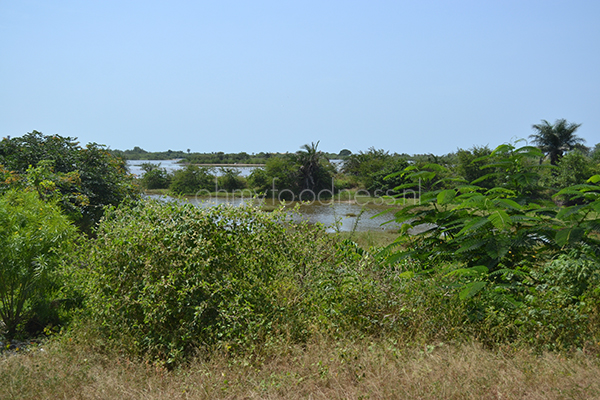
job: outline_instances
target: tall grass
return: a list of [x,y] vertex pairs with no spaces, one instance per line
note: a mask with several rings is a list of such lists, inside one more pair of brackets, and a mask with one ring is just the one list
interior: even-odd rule
[[38,350],[20,355],[3,356],[0,360],[0,399],[302,399],[546,399],[587,399],[600,397],[600,362],[597,357],[579,351],[568,355],[553,353],[535,354],[527,350],[506,348],[494,351],[488,350],[475,343],[452,345],[440,343],[422,346],[400,344],[393,337],[348,341],[322,338],[311,341],[304,346],[277,344],[260,357],[255,357],[216,353],[207,359],[198,358],[171,371],[147,363],[130,360],[117,352],[98,352],[87,342],[71,337],[51,341],[43,346],[44,351]]

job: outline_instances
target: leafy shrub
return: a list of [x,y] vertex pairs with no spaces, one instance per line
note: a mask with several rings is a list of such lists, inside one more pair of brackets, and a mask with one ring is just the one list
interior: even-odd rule
[[298,167],[289,155],[280,155],[268,159],[265,166],[265,173],[267,178],[265,184],[266,185],[260,188],[270,195],[272,195],[271,190],[275,190],[275,196],[281,196],[281,199],[291,199],[292,196],[287,192],[290,191],[295,194],[299,193],[298,182]]
[[57,286],[56,277],[57,257],[62,249],[75,233],[75,229],[55,205],[40,200],[36,192],[30,191],[19,191],[12,189],[0,196],[0,279],[0,316],[9,339],[13,338],[22,324],[35,318],[43,325],[51,311],[49,305],[53,300],[52,295]]
[[485,320],[482,324],[482,331],[489,331],[484,340],[489,343],[506,342],[520,342],[537,349],[550,350],[563,350],[575,347],[581,348],[597,341],[600,333],[597,287],[600,283],[600,263],[597,258],[578,249],[559,256],[555,259],[532,269],[523,285],[522,295],[507,302],[507,297],[490,291],[484,292],[481,298],[472,300],[485,308]]
[[113,338],[122,348],[160,360],[170,365],[179,362],[199,349],[216,345],[229,350],[245,350],[272,338],[281,336],[293,341],[304,341],[316,330],[348,333],[349,329],[370,330],[374,320],[382,320],[380,302],[384,293],[377,288],[354,248],[339,248],[323,228],[302,223],[289,223],[282,212],[262,213],[252,208],[221,207],[200,209],[187,204],[146,201],[133,208],[121,207],[110,212],[100,225],[97,238],[89,242],[89,247],[82,249],[78,266],[88,296],[87,305],[91,320],[97,321],[107,336]]
[[219,189],[223,189],[229,192],[246,188],[246,180],[240,176],[241,172],[239,169],[221,167],[221,174],[218,179],[218,185]]
[[269,178],[264,168],[258,167],[252,170],[249,175],[247,181],[249,188],[262,193],[266,193],[269,189],[271,185]]
[[174,171],[169,188],[172,193],[184,195],[193,195],[202,190],[211,191],[209,192],[215,191],[215,183],[214,178],[210,173],[210,169],[205,167],[200,167],[196,165],[191,164],[184,166],[184,168]]
[[161,168],[159,163],[159,165],[148,163],[142,163],[141,167],[143,168],[144,173],[141,179],[141,186],[147,189],[166,189],[170,186],[171,176],[165,168]]
[[[468,184],[461,184],[451,189],[433,191],[422,195],[420,204],[405,207],[396,213],[396,222],[404,223],[399,240],[383,252],[392,266],[399,260],[417,260],[422,269],[443,271],[454,264],[440,284],[449,288],[470,306],[469,319],[480,324],[472,327],[477,336],[489,342],[524,340],[538,347],[555,348],[581,345],[588,319],[580,299],[583,294],[593,296],[587,289],[596,282],[600,250],[598,211],[600,207],[600,187],[592,184],[572,186],[561,191],[556,195],[580,198],[582,204],[565,208],[539,197],[539,167],[533,168],[532,160],[541,157],[539,150],[529,147],[516,148],[511,145],[501,145],[486,158],[482,168],[493,171]],[[491,178],[501,185],[488,189],[477,184]],[[577,261],[572,252],[582,252],[586,248],[586,258]],[[588,182],[600,182],[600,176],[593,176]],[[409,179],[414,170],[410,167],[406,169]],[[416,227],[420,230],[409,236],[410,229]],[[427,172],[434,178],[435,172]]]
[[[23,136],[9,139],[5,138],[0,141],[0,163],[7,171],[13,171],[14,175],[4,182],[10,187],[27,185],[32,186],[43,195],[51,187],[50,191],[60,195],[58,199],[53,193],[51,200],[59,200],[58,204],[69,215],[82,231],[90,233],[103,214],[104,207],[118,204],[126,198],[139,196],[137,190],[133,184],[132,176],[127,173],[124,161],[110,154],[103,146],[93,143],[81,147],[75,139],[58,135],[46,136],[36,130]],[[35,177],[30,177],[30,172],[35,170],[39,168]]]
[[350,155],[344,162],[342,171],[347,174],[356,177],[365,188],[369,188],[373,186],[373,175],[385,169],[387,165],[394,161],[394,157],[382,149],[378,150],[372,147],[366,152],[361,151],[358,153]]
[[380,170],[371,174],[371,185],[366,189],[372,194],[376,196],[397,194],[394,190],[397,187],[405,183],[405,177],[399,173],[409,166],[406,160],[400,158],[392,160],[388,163]]

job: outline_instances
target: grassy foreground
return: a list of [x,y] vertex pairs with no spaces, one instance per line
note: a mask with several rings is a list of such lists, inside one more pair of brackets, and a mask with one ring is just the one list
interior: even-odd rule
[[43,344],[44,351],[37,350],[22,354],[0,356],[0,399],[293,399],[386,399],[390,398],[415,399],[587,399],[600,397],[600,361],[597,356],[580,352],[569,355],[550,353],[538,355],[528,351],[507,348],[490,352],[477,344],[413,346],[402,346],[389,339],[370,341],[331,341],[322,338],[301,346],[280,344],[266,351],[271,355],[247,358],[242,356],[214,355],[208,360],[197,359],[172,371],[146,363],[132,361],[128,358],[93,350],[89,344],[64,338]]

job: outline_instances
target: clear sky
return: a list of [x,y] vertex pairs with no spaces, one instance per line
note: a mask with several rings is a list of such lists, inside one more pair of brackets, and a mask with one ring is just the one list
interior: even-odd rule
[[345,147],[355,152],[373,147],[400,153],[447,153],[476,145],[496,145],[532,134],[531,124],[562,118],[583,124],[577,133],[592,146],[600,141],[600,1],[580,1],[480,1],[360,1],[296,0],[128,1],[0,0],[0,136],[18,136],[33,130],[79,138],[82,143],[95,142],[122,150],[139,146],[149,151],[176,150],[240,152],[295,151],[303,144],[320,141],[319,149],[336,153]]

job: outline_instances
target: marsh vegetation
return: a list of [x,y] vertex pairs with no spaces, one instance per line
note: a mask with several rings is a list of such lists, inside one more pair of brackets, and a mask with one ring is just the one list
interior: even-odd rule
[[[349,157],[343,173],[332,171],[314,143],[287,161],[279,159],[273,168],[291,190],[320,190],[322,177],[377,195],[376,187],[398,193],[421,188],[417,203],[386,207],[384,216],[398,224],[398,231],[328,232],[326,226],[291,217],[283,208],[266,213],[251,205],[198,207],[188,203],[144,198],[118,158],[96,145],[81,147],[72,139],[34,133],[1,142],[0,238],[3,245],[0,326],[5,341],[35,339],[37,344],[0,355],[0,398],[303,398],[375,398],[404,397],[437,398],[587,398],[600,396],[600,193],[597,152],[566,151],[554,166],[539,148],[513,143],[464,151],[455,157],[407,161],[376,150]],[[175,183],[195,190],[207,177],[202,168],[189,166]]]

